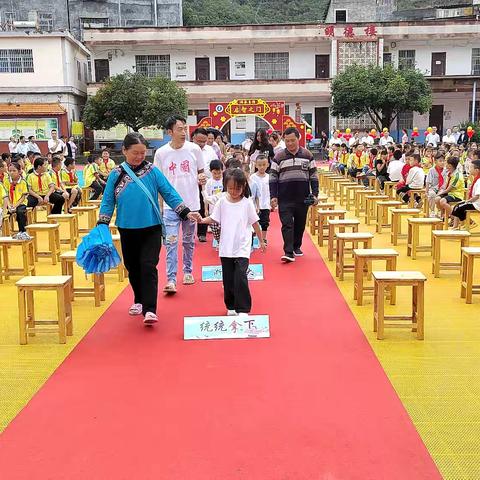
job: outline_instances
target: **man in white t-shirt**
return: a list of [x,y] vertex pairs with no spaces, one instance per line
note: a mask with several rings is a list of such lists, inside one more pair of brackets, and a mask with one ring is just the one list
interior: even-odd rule
[[335,131],[334,130],[332,138],[329,141],[329,147],[333,147],[331,146],[335,144],[337,145],[341,145],[343,143],[341,138],[339,138],[338,133],[339,132]]
[[[154,159],[154,163],[162,172],[183,199],[182,208],[186,206],[193,212],[198,212],[200,208],[200,202],[198,185],[207,183],[204,171],[204,162],[200,146],[186,140],[187,130],[186,120],[180,116],[173,116],[166,120],[165,128],[167,133],[171,137],[171,141],[157,150]],[[164,204],[164,221],[166,232],[166,255],[167,283],[163,292],[172,294],[176,293],[176,284],[178,265],[178,238],[181,224],[182,228],[183,264],[183,284],[188,285],[195,283],[192,273],[193,269],[193,258],[195,243],[195,222],[188,220],[181,220],[177,212],[172,210],[168,205]]]
[[448,144],[456,144],[457,142],[455,137],[453,134],[451,129],[447,129],[446,133],[447,134],[443,136],[442,141],[443,143]]
[[64,142],[58,138],[58,133],[56,129],[52,129],[51,134],[52,138],[48,140],[48,151],[53,154],[63,154],[64,150],[66,146]]
[[16,153],[17,143],[17,142],[15,139],[15,137],[10,137],[10,141],[8,145],[9,151],[11,154]]
[[19,139],[19,143],[17,144],[16,151],[17,154],[22,154],[25,156],[27,155],[28,151],[28,144],[27,144],[24,136],[20,136]]
[[[210,162],[214,160],[218,160],[217,155],[212,147],[206,143],[208,135],[206,128],[197,128],[192,134],[192,141],[200,147],[204,164],[206,177],[211,179]],[[206,237],[208,226],[207,224],[199,224],[197,228],[197,234],[199,241],[203,243],[207,241]],[[199,212],[202,217],[203,218],[207,216],[202,192],[202,188],[199,184],[200,211]]]
[[379,145],[384,147],[389,145],[389,144],[393,145],[394,141],[392,137],[390,135],[388,131],[384,131],[379,141]]
[[360,142],[361,144],[365,144],[368,146],[373,146],[374,144],[374,138],[371,136],[365,131],[363,136],[361,136]]
[[435,127],[432,127],[432,132],[427,135],[426,138],[426,144],[429,145],[429,144],[436,148],[438,144],[439,142],[440,144],[440,137],[437,132],[437,127],[433,126]]
[[399,151],[394,151],[394,157],[390,161],[387,168],[388,176],[391,181],[398,182],[403,180],[402,174],[402,170],[405,164],[401,159],[401,155]]
[[41,153],[40,149],[37,143],[36,144],[35,136],[29,136],[27,145],[28,147],[28,151],[31,151],[37,153]]

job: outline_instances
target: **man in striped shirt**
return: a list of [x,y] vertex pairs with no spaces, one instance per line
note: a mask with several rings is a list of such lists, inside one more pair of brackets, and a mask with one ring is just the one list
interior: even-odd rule
[[319,189],[316,165],[312,155],[307,149],[300,147],[299,143],[300,133],[295,127],[285,129],[284,136],[286,148],[278,152],[272,162],[270,172],[270,189],[271,205],[274,210],[278,205],[280,218],[282,225],[282,234],[284,242],[284,255],[280,258],[284,263],[294,262],[296,256],[303,256],[301,248],[309,204],[317,205]]

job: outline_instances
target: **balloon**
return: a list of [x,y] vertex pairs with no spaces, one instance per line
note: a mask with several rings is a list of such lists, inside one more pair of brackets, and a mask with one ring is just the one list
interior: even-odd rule
[[467,135],[469,139],[471,139],[475,132],[472,127],[468,127],[471,129],[469,131],[467,127]]
[[313,133],[311,132],[313,131],[309,128],[305,131],[309,134]]
[[345,132],[348,134],[352,133],[351,132],[351,129],[350,128],[346,128]]
[[383,130],[384,134],[386,132],[388,132],[388,128],[384,127]]
[[268,129],[267,132],[268,135],[271,135],[273,133],[273,129]]
[[473,130],[472,126],[468,126],[467,128],[467,132],[472,131],[473,131]]
[[418,127],[414,127],[413,130],[413,131],[418,133]]
[[349,141],[352,136],[351,133],[345,133],[343,136],[343,138],[347,141]]
[[313,141],[313,135],[311,133],[307,133],[306,135],[306,139],[309,143],[312,139]]
[[431,133],[433,131],[432,127],[428,127],[427,130],[428,133]]

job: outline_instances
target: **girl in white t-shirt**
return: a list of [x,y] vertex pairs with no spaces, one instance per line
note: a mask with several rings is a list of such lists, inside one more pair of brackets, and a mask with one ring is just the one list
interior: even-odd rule
[[[458,229],[460,222],[464,222],[466,219],[466,212],[469,210],[475,210],[480,211],[480,160],[474,160],[471,165],[473,179],[468,191],[468,200],[457,205],[453,208],[452,214],[454,221],[453,229]],[[475,228],[477,224],[471,220],[472,224],[468,228]]]
[[258,215],[253,204],[249,199],[250,191],[245,173],[240,169],[228,169],[224,175],[224,182],[226,193],[216,203],[210,216],[202,220],[203,223],[211,224],[216,223],[221,225],[221,231],[219,245],[219,255],[221,260],[224,291],[224,299],[227,310],[227,315],[248,314],[251,309],[251,297],[248,284],[247,274],[251,249],[251,229],[252,225],[259,240],[261,250],[265,251],[266,247],[261,234]]

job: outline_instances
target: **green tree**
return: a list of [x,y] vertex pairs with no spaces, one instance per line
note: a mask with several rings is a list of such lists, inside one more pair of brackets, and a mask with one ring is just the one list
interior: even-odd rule
[[331,92],[332,96],[332,104],[331,111],[334,116],[353,117],[368,114],[378,130],[389,128],[400,112],[412,111],[424,114],[430,110],[432,103],[432,92],[428,82],[420,71],[412,69],[398,70],[390,65],[384,67],[376,66],[365,66],[354,65],[349,67],[342,73],[336,76],[332,82]]
[[126,72],[112,77],[99,89],[95,95],[88,98],[83,115],[83,121],[88,128],[99,130],[112,128],[118,124],[124,124],[136,131],[144,127],[155,126],[162,128],[167,118],[173,114],[180,114],[185,115],[187,111],[187,98],[185,90],[172,81],[164,77],[156,77],[152,78],[136,73]]

